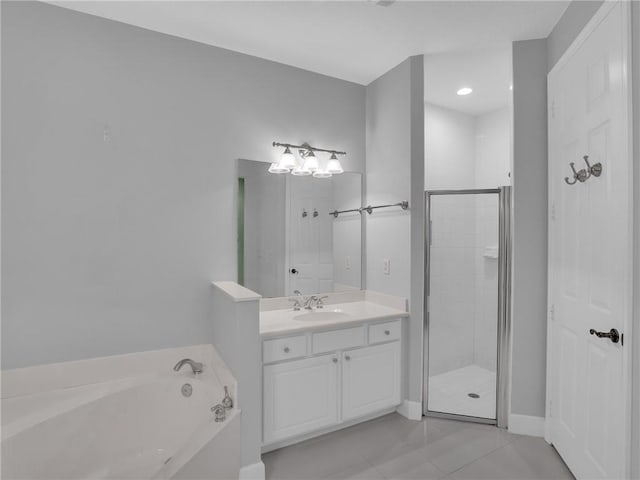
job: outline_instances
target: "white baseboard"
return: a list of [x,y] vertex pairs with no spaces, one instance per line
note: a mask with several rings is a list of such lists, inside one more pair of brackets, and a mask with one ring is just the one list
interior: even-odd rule
[[411,420],[422,420],[422,404],[419,402],[404,400],[402,404],[398,407],[396,411],[401,415]]
[[538,437],[544,437],[545,433],[545,418],[543,417],[530,416],[514,414],[510,414],[509,417],[508,428],[509,432],[516,434],[533,436]]
[[265,464],[261,461],[256,463],[244,466],[240,469],[239,476],[239,480],[265,480]]

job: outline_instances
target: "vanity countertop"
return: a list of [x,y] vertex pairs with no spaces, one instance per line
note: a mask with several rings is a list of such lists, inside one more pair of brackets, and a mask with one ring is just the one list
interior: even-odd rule
[[321,330],[349,325],[355,323],[409,317],[407,311],[378,304],[371,301],[358,301],[332,304],[320,309],[294,311],[292,308],[264,311],[260,311],[260,336],[267,337],[280,336],[298,332]]

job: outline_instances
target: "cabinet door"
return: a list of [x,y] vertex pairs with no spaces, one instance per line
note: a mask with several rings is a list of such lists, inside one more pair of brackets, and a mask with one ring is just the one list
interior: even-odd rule
[[343,376],[342,380],[343,396],[343,421],[358,417],[400,404],[400,365],[401,361],[400,348],[400,341],[343,352]]
[[272,365],[264,366],[263,439],[265,444],[313,431],[337,423],[338,419],[337,375],[339,364],[337,354],[324,356]]

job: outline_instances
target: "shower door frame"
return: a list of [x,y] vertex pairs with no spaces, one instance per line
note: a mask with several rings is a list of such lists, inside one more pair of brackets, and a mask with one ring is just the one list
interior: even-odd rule
[[[424,301],[423,355],[423,414],[427,416],[453,419],[479,423],[494,424],[502,428],[508,428],[510,381],[511,321],[511,254],[512,244],[511,221],[511,185],[497,188],[481,189],[454,189],[425,191],[425,238]],[[496,420],[458,414],[428,411],[429,380],[429,306],[430,280],[431,212],[431,197],[446,195],[473,195],[476,194],[498,194],[499,221],[498,246],[498,316],[496,391]]]

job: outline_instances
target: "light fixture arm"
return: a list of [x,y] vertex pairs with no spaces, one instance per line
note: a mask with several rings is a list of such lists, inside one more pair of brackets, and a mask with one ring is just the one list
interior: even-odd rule
[[299,149],[307,151],[313,151],[331,153],[338,155],[346,155],[347,153],[343,151],[339,151],[327,149],[324,149],[312,146],[307,143],[303,143],[302,145],[297,145],[293,144],[276,142],[275,141],[272,143],[273,147],[287,147],[291,149]]

